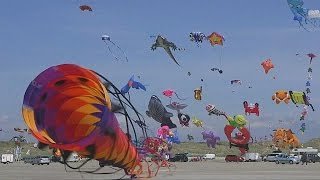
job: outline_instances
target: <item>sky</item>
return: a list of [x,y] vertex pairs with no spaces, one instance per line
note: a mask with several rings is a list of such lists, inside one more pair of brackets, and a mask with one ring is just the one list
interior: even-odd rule
[[[267,136],[277,127],[291,128],[302,141],[320,137],[319,127],[320,123],[319,117],[320,89],[319,81],[320,74],[318,58],[314,59],[312,63],[311,101],[316,111],[310,111],[306,120],[307,130],[301,135],[299,117],[302,107],[297,108],[292,102],[288,105],[283,103],[275,104],[270,98],[278,89],[304,91],[309,64],[308,53],[320,54],[319,42],[320,30],[310,27],[309,31],[299,28],[298,23],[293,20],[293,16],[285,0],[270,0],[266,1],[246,0],[237,1],[231,0],[205,0],[188,2],[181,0],[172,1],[168,0],[156,1],[143,0],[137,1],[102,1],[88,0],[68,1],[62,0],[50,1],[30,0],[26,1],[4,0],[2,4],[4,8],[0,11],[0,81],[2,85],[0,96],[0,128],[10,130],[8,133],[0,132],[0,140],[9,140],[14,134],[13,127],[26,128],[21,113],[24,93],[30,82],[40,73],[51,66],[67,63],[77,64],[103,74],[119,88],[126,84],[131,75],[140,76],[140,81],[147,85],[147,92],[131,89],[131,101],[143,115],[147,109],[149,98],[157,94],[164,104],[169,104],[169,99],[161,94],[164,89],[173,89],[181,96],[188,99],[181,102],[190,105],[182,111],[203,120],[206,129],[215,131],[224,140],[226,139],[223,130],[227,120],[216,116],[208,116],[205,107],[209,103],[224,111],[229,115],[244,114],[242,102],[259,103],[261,111],[261,116],[250,115],[246,117],[249,122],[252,136],[257,138]],[[177,66],[161,48],[151,52],[150,46],[156,41],[153,37],[160,34],[185,50],[172,52],[182,67]],[[189,40],[189,32],[201,31],[207,35],[217,32],[225,37],[224,45],[212,47],[208,42],[201,43],[201,48]],[[110,35],[112,41],[121,47],[128,57],[128,62],[114,59],[101,39],[102,34]],[[202,141],[201,133],[203,129],[192,126],[188,128],[180,127],[177,116],[171,119],[178,125],[178,132],[181,139],[185,140],[188,134],[192,134],[196,140]],[[275,67],[266,75],[260,65],[262,61],[269,58],[273,61]],[[197,102],[193,97],[193,89],[203,86],[203,100]],[[320,2],[316,0],[306,0],[304,6],[313,9],[320,9]],[[145,116],[150,129],[159,128],[159,123]],[[86,3],[92,7],[93,12],[83,12],[78,7]],[[239,78],[243,82],[241,86],[230,86],[230,80]],[[214,66],[223,69],[223,74],[210,71]],[[119,121],[123,123],[123,118],[119,117]],[[190,70],[191,76],[186,75]],[[121,53],[116,54],[121,57]]]

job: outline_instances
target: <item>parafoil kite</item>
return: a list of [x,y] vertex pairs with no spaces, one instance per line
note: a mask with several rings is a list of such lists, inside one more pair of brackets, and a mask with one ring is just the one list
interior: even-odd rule
[[250,115],[252,113],[256,114],[256,116],[259,116],[260,111],[259,108],[259,104],[257,103],[253,104],[253,103],[248,104],[248,102],[246,101],[244,101],[243,104],[246,116],[248,114]]
[[167,111],[163,105],[162,104],[159,98],[155,95],[152,95],[149,101],[148,107],[148,111],[146,111],[147,116],[152,118],[158,122],[161,123],[161,126],[168,126],[171,130],[171,128],[175,128],[177,127],[176,124],[173,123],[170,118],[173,117],[173,114]]
[[[224,131],[226,136],[229,141],[230,145],[230,149],[233,146],[238,147],[241,153],[241,154],[245,154],[249,149],[248,144],[251,138],[250,132],[248,130],[245,126],[247,123],[247,121],[243,115],[237,115],[233,117],[225,115],[224,115],[228,121],[228,124],[225,126]],[[240,132],[241,133],[236,133],[236,138],[232,137],[232,133],[235,129],[236,127]]]
[[216,144],[220,141],[220,137],[218,136],[217,135],[215,132],[211,131],[203,131],[201,134],[203,135],[203,139],[206,140],[207,146],[213,148],[215,148]]
[[[124,56],[126,62],[127,61],[128,63],[128,59],[126,53],[119,47],[121,46],[119,46],[112,41],[109,35],[104,34],[101,38],[104,42],[107,47],[108,50],[111,55],[118,61],[124,58],[121,58],[121,56]],[[118,50],[119,52],[119,53],[117,52]]]
[[266,59],[268,60],[264,60],[261,64],[266,74],[270,71],[269,70],[275,67],[271,60],[272,59]]
[[[112,111],[112,105],[108,91],[114,96],[119,98],[120,91],[110,82],[113,90],[111,88],[107,90],[99,78],[100,77],[106,81],[109,81],[102,76],[88,69],[72,64],[63,64],[48,68],[37,76],[29,85],[24,95],[22,111],[23,117],[26,124],[35,138],[40,141],[39,145],[48,145],[61,151],[64,161],[67,165],[66,160],[73,150],[83,157],[109,163],[110,165],[124,169],[127,175],[136,176],[142,176],[142,173],[147,172],[147,177],[153,176],[149,170],[144,171],[136,148],[132,143],[130,134],[129,123],[126,134],[121,129],[115,115]],[[132,121],[125,107],[123,110],[127,121]],[[133,107],[130,101],[125,102],[132,107],[140,120],[138,113]]]
[[212,46],[216,45],[217,44],[223,46],[223,44],[225,40],[223,36],[215,32],[214,32],[207,37],[207,38],[210,42]]
[[121,87],[121,93],[124,94],[128,93],[131,87],[132,88],[139,89],[143,89],[145,92],[146,90],[145,86],[141,83],[137,81],[134,80],[134,76],[133,74],[127,83],[122,89]]
[[84,11],[92,11],[92,8],[88,5],[82,5],[78,7],[81,9],[79,10]]
[[272,100],[276,102],[276,104],[278,104],[282,101],[284,101],[287,105],[290,102],[291,98],[288,92],[289,91],[283,90],[279,90],[273,95],[272,96]]
[[161,47],[165,50],[170,57],[176,64],[180,66],[180,65],[177,61],[173,55],[171,51],[171,49],[175,51],[176,50],[184,50],[183,48],[179,48],[173,43],[169,41],[165,38],[160,35],[158,35],[156,39],[156,42],[151,46],[151,50],[153,51],[157,49],[155,48]]

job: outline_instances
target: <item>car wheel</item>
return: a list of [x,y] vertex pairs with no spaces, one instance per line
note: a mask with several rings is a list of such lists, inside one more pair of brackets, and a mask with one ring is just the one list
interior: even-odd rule
[[32,165],[34,165],[33,163]]
[[293,161],[291,160],[288,162],[291,164],[293,164]]
[[276,164],[279,164],[281,162],[277,161],[276,160]]
[[309,160],[309,163],[312,163],[312,160]]
[[267,162],[267,160],[265,159],[262,161]]

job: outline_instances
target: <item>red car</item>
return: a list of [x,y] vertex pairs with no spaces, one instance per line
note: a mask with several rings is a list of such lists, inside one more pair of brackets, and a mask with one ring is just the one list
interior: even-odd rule
[[243,162],[244,160],[245,159],[241,157],[236,155],[228,155],[225,157],[225,161],[228,162]]

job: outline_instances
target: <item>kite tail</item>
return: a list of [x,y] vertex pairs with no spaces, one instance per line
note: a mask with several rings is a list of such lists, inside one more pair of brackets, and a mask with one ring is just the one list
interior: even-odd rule
[[186,100],[188,98],[180,98],[176,92],[175,93],[176,97],[180,100]]
[[128,59],[126,53],[117,45],[112,41],[110,40],[111,43],[115,46],[122,52],[125,57],[127,62],[128,62]]

